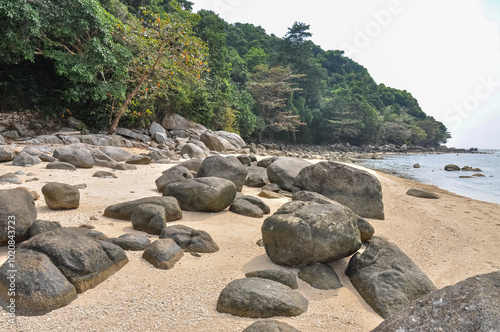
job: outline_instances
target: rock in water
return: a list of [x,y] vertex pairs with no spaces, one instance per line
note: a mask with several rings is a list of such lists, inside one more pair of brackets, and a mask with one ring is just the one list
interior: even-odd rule
[[267,318],[275,316],[297,316],[307,311],[308,301],[300,294],[289,287],[277,282],[270,280],[258,278],[246,278],[233,281],[222,290],[217,303],[217,309],[219,312],[226,313],[241,317],[260,318]]
[[15,297],[7,296],[12,288],[11,284],[13,280],[9,278],[12,274],[8,260],[0,267],[0,305],[8,312],[11,299],[15,299],[15,314],[25,316],[43,315],[53,310],[63,307],[67,305],[77,298],[77,293],[74,287],[59,270],[46,255],[31,250],[19,249],[16,254],[15,272]]
[[182,212],[177,201],[174,197],[149,197],[136,200],[112,205],[106,208],[104,212],[104,216],[111,218],[122,220],[131,220],[131,216],[137,208],[139,206],[143,204],[153,204],[162,206],[165,210],[167,223],[168,222],[179,220],[182,218]]
[[171,239],[159,239],[152,243],[144,252],[142,257],[154,266],[159,269],[171,269],[184,255],[184,253],[180,246],[179,246]]
[[273,320],[265,320],[263,321],[258,321],[252,324],[242,331],[245,332],[301,332],[293,327],[285,323],[279,321]]
[[310,202],[294,201],[283,206],[272,216],[265,220],[262,227],[263,240],[266,252],[275,263],[288,266],[299,266],[317,263],[331,262],[352,255],[361,247],[360,233],[357,224],[357,217],[350,209],[340,205],[327,205]]
[[209,177],[216,177],[226,179],[232,181],[236,186],[238,191],[242,192],[241,191],[247,177],[248,171],[246,167],[241,164],[237,158],[233,156],[223,157],[218,155],[214,155],[209,157],[204,160],[198,172],[197,176],[198,178]]
[[340,281],[338,276],[330,265],[324,264],[320,264],[316,263],[316,264],[309,265],[301,268],[298,274],[298,277],[312,286],[313,288],[325,290],[341,288],[343,286]]
[[29,229],[34,221],[36,220],[37,212],[34,200],[30,193],[26,190],[17,188],[17,189],[0,190],[0,245],[8,245],[9,237],[13,232],[9,233],[9,225],[11,231],[15,229],[15,242],[18,243],[28,239],[29,237]]
[[382,198],[382,187],[380,181],[374,176],[365,171],[361,170],[335,162],[322,162],[305,168],[298,174],[293,183],[294,189],[317,192],[352,209],[358,215],[365,218],[384,219],[384,208]]
[[380,237],[373,237],[367,244],[367,248],[362,254],[358,253],[352,257],[345,272],[353,285],[363,298],[373,309],[376,312],[384,318],[397,313],[406,307],[414,300],[437,289],[432,282],[415,264],[411,259],[407,256],[395,245]]
[[278,159],[267,167],[267,174],[270,182],[275,183],[279,185],[281,189],[285,190],[292,191],[292,188],[294,180],[301,170],[311,165],[311,163],[305,160],[298,158],[283,157]]
[[[71,283],[79,294],[94,287],[106,279],[124,266],[128,261],[126,254],[121,248],[111,243],[91,237],[99,235],[95,232],[89,231],[82,228],[59,228],[42,233],[21,244],[19,247],[23,249],[29,249],[47,255],[50,259]],[[90,236],[86,236],[87,232]]]
[[172,196],[176,198],[180,205],[181,209],[188,211],[209,212],[219,212],[227,208],[234,201],[236,194],[236,187],[233,182],[225,179],[213,177],[194,178],[184,182],[179,182],[168,184],[164,190],[164,196]]
[[461,169],[458,165],[452,164],[448,164],[450,165],[446,165],[444,169],[446,171],[460,171]]
[[373,330],[373,332],[396,331],[420,331],[487,332],[498,331],[500,324],[500,270],[492,273],[475,276],[458,283],[433,292],[419,298],[408,307],[395,313]]
[[76,209],[79,207],[80,197],[80,193],[78,189],[71,185],[60,183],[52,182],[47,184],[42,187],[42,192],[44,196],[46,204],[50,209],[57,210],[63,210]]
[[429,199],[439,199],[439,196],[429,191],[423,189],[417,188],[411,188],[413,189],[409,189],[406,194],[413,197]]

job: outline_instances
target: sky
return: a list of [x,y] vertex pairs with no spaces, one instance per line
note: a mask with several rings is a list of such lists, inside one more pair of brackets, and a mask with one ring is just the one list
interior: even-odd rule
[[214,11],[230,23],[240,22],[254,24],[279,37],[283,37],[296,20],[310,25],[311,40],[326,50],[344,50],[348,56],[365,67],[376,81],[385,85],[410,92],[418,101],[424,112],[445,124],[453,137],[446,145],[461,148],[500,148],[500,1],[493,0],[310,0],[192,0],[195,10],[206,9]]

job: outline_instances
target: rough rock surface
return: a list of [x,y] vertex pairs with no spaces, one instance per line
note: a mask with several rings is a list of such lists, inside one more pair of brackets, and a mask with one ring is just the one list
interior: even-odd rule
[[267,172],[268,176],[270,182],[275,183],[279,185],[281,189],[291,191],[295,178],[299,173],[303,169],[313,164],[303,159],[287,157],[282,157],[284,158],[280,158],[274,162],[267,168]]
[[248,171],[246,167],[242,165],[236,157],[232,156],[224,157],[219,155],[215,155],[209,157],[204,160],[198,172],[197,176],[198,178],[209,177],[216,177],[226,179],[232,181],[236,186],[238,191],[241,192],[243,186],[248,175]]
[[177,201],[174,197],[149,197],[131,201],[112,205],[106,208],[104,212],[104,216],[111,218],[122,220],[131,220],[131,217],[137,207],[143,204],[153,204],[162,206],[165,210],[166,216],[166,221],[169,222],[179,220],[182,218],[182,212]]
[[56,221],[38,220],[37,220],[31,225],[30,230],[30,238],[42,233],[58,228],[62,227],[60,223]]
[[181,209],[188,211],[209,212],[220,212],[229,206],[233,202],[236,195],[236,187],[233,182],[225,179],[213,177],[194,178],[184,182],[171,183],[164,188],[164,196],[172,196],[176,198],[180,205]]
[[148,156],[136,155],[134,155],[127,160],[126,161],[127,164],[136,165],[147,165],[151,164],[151,158]]
[[301,268],[298,274],[298,277],[312,286],[313,288],[325,290],[332,289],[337,289],[342,287],[341,283],[338,276],[330,265],[317,263],[315,264],[309,265]]
[[305,190],[319,193],[344,205],[350,208],[361,217],[377,219],[384,219],[384,208],[382,198],[382,187],[380,181],[374,176],[363,170],[358,169],[335,162],[323,162],[304,168],[295,179],[293,186],[298,190]]
[[472,331],[481,332],[497,331],[500,326],[500,270],[492,273],[475,276],[458,283],[430,293],[419,298],[407,307],[395,313],[373,330],[374,332],[393,331],[443,331],[466,332]]
[[42,192],[44,196],[46,204],[50,209],[57,210],[63,210],[76,209],[79,207],[80,199],[80,193],[78,189],[74,186],[68,184],[52,182],[47,184],[42,187]]
[[159,235],[166,226],[166,211],[162,206],[153,204],[143,204],[138,206],[134,211],[131,217],[132,225],[134,229],[139,231],[143,231],[149,234]]
[[193,143],[186,143],[181,149],[180,153],[183,155],[188,154],[189,158],[196,159],[204,159],[206,156],[206,154],[201,147]]
[[376,312],[384,318],[396,313],[408,306],[412,301],[437,289],[432,282],[415,264],[411,259],[407,256],[394,244],[380,237],[373,237],[367,244],[367,248],[362,254],[358,253],[352,257],[345,272],[353,285],[363,298],[373,309]]
[[16,152],[14,148],[10,146],[6,146],[2,145],[0,147],[0,162],[3,162],[12,161],[16,155]]
[[[30,250],[20,249],[16,252],[15,275],[15,297],[15,314],[25,316],[43,315],[53,310],[63,307],[67,305],[77,298],[77,293],[75,288],[45,254]],[[0,305],[8,312],[11,299],[8,295],[11,288],[11,274],[8,260],[0,268]]]
[[41,163],[40,157],[31,155],[25,152],[19,154],[14,158],[12,162],[14,166],[23,166],[36,165]]
[[36,220],[37,212],[34,200],[28,191],[18,188],[14,189],[0,190],[0,245],[4,245],[8,243],[9,237],[9,226],[14,227],[16,234],[15,238],[16,244],[29,238],[29,229],[34,221]]
[[212,238],[206,231],[200,230],[196,230],[192,228],[186,226],[180,225],[174,225],[164,228],[160,235],[160,239],[165,238],[169,238],[175,241],[183,250],[187,252],[208,253],[214,253],[220,250],[215,242]]
[[95,166],[95,163],[91,153],[86,149],[79,147],[69,145],[71,146],[62,146],[58,147],[54,150],[53,157],[57,159],[62,162],[67,162],[73,165],[78,168],[91,168]]
[[120,247],[105,241],[96,238],[85,234],[94,234],[94,236],[99,236],[95,232],[91,232],[82,228],[59,228],[40,234],[21,244],[20,248],[33,250],[47,255],[57,267],[73,285],[79,294],[94,287],[116,272],[128,262],[126,254]]
[[246,273],[245,275],[248,279],[253,277],[267,279],[275,281],[283,284],[293,289],[298,289],[297,278],[294,273],[288,271],[278,270],[263,270],[259,271],[255,271]]
[[299,330],[283,322],[278,321],[274,320],[264,320],[255,322],[243,330],[243,332],[300,332]]
[[0,183],[4,183],[21,184],[22,182],[21,180],[16,174],[12,173],[7,173],[0,176]]
[[269,179],[267,175],[267,169],[262,167],[256,166],[249,166],[248,168],[247,166],[248,174],[244,184],[250,187],[260,188],[265,186],[265,185],[269,183]]
[[308,301],[300,294],[289,287],[275,281],[259,278],[246,278],[232,281],[222,290],[217,303],[217,311],[231,314],[235,316],[255,318],[267,318],[275,316],[297,316],[307,311]]
[[190,170],[182,166],[175,166],[163,172],[162,176],[158,178],[155,182],[157,188],[159,192],[163,193],[165,186],[171,183],[179,182],[183,182],[194,178]]
[[108,241],[120,247],[125,250],[130,251],[141,251],[148,247],[151,243],[150,239],[143,235],[139,234],[124,234],[117,238],[112,238],[108,239]]
[[123,162],[131,158],[132,154],[125,150],[118,147],[110,146],[103,146],[100,150],[107,155],[117,162]]
[[154,242],[149,246],[145,250],[142,257],[147,261],[154,266],[159,269],[171,269],[184,255],[184,253],[180,246],[179,246],[171,239],[159,239]]
[[351,255],[357,251],[361,246],[360,234],[357,225],[357,216],[348,208],[338,205],[327,205],[310,202],[295,201],[284,205],[276,213],[265,220],[262,226],[263,240],[266,252],[275,263],[288,266],[298,266],[335,261]]

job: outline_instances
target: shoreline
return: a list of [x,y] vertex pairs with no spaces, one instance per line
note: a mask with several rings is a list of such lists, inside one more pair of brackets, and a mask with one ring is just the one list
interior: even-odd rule
[[[129,330],[149,331],[168,326],[169,331],[209,330],[214,331],[241,331],[256,320],[217,313],[215,306],[220,292],[230,281],[244,277],[244,273],[256,270],[271,269],[298,271],[275,265],[255,242],[261,238],[260,227],[265,218],[255,219],[234,214],[226,210],[219,213],[196,213],[183,211],[183,219],[168,225],[184,225],[207,231],[214,239],[221,249],[217,254],[204,254],[199,258],[186,254],[172,270],[156,270],[141,258],[141,252],[127,252],[130,262],[100,285],[82,294],[68,306],[38,317],[17,317],[19,330],[53,331],[58,329],[80,331],[98,330],[115,331]],[[382,184],[386,217],[384,221],[369,219],[378,236],[383,236],[399,246],[440,289],[475,275],[500,270],[500,250],[496,244],[500,243],[500,204],[479,201],[452,193],[437,187],[368,169],[370,173],[375,174]],[[137,171],[114,171],[118,179],[100,179],[91,177],[98,170],[110,170],[105,168],[79,169],[74,172],[45,169],[43,163],[29,168],[0,164],[0,174],[21,170],[35,175],[22,176],[23,185],[1,184],[1,190],[24,186],[41,193],[40,188],[48,181],[88,185],[81,192],[81,206],[75,211],[52,211],[47,208],[42,197],[36,203],[39,219],[60,221],[63,226],[91,225],[111,238],[125,233],[143,233],[133,230],[130,222],[111,219],[102,216],[105,207],[119,202],[159,195],[154,183],[164,170],[175,165],[155,164],[139,166]],[[344,287],[338,290],[318,291],[299,279],[299,292],[309,300],[309,309],[305,314],[293,318],[275,317],[302,331],[369,331],[383,321],[363,300],[344,274],[349,258],[330,263],[339,276]],[[406,191],[414,186],[428,189],[440,195],[441,200],[425,200],[407,196]],[[263,199],[271,208],[271,214],[291,199],[284,197],[277,200]],[[6,312],[0,309],[0,327],[8,328]],[[244,194],[257,195],[260,189],[244,187]],[[0,252],[0,260],[6,258],[3,247]],[[24,181],[35,177],[40,180],[32,182]]]

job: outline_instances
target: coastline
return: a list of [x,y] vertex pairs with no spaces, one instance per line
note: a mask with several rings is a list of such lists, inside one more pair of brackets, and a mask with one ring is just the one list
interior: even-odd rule
[[[214,331],[241,331],[256,320],[217,313],[215,307],[220,291],[232,280],[244,277],[245,272],[264,269],[286,269],[272,263],[266,255],[264,249],[254,244],[261,238],[260,227],[265,218],[253,219],[225,211],[213,214],[185,212],[182,220],[170,224],[180,224],[208,231],[222,250],[217,253],[203,255],[199,258],[187,254],[171,271],[156,270],[141,258],[141,252],[127,252],[130,262],[100,285],[82,294],[70,305],[39,317],[17,317],[19,330],[53,331],[58,329],[80,331],[96,330],[117,331],[127,330],[148,331],[166,327],[171,331],[209,330]],[[386,220],[369,220],[376,230],[376,235],[386,237],[401,248],[440,289],[475,275],[500,270],[500,250],[496,244],[500,243],[500,205],[476,200],[454,194],[434,186],[416,182],[380,172],[368,170],[380,179],[383,189]],[[144,197],[159,195],[154,183],[164,170],[174,165],[154,164],[139,167],[137,171],[114,171],[118,179],[100,179],[91,177],[93,173],[104,168],[80,169],[74,172],[44,169],[44,163],[28,168],[0,164],[0,174],[21,170],[35,175],[22,176],[24,186],[41,194],[40,188],[47,182],[61,182],[75,185],[85,183],[88,187],[81,191],[81,204],[79,209],[70,211],[53,211],[46,208],[43,197],[37,201],[38,219],[55,220],[66,226],[92,225],[111,238],[125,233],[137,233],[129,222],[111,219],[102,216],[103,209],[112,204]],[[335,291],[320,291],[299,280],[299,292],[309,300],[308,312],[295,318],[275,318],[303,331],[369,331],[383,321],[361,298],[344,274],[348,258],[331,264],[345,287]],[[429,189],[442,197],[438,200],[426,200],[407,196],[405,191],[414,187]],[[284,197],[277,200],[264,199],[273,213],[290,199]],[[0,309],[0,327],[8,328],[5,311]],[[244,194],[257,195],[260,189],[244,187]],[[2,184],[0,189],[10,189],[20,185]],[[0,261],[5,259],[5,249],[0,250]],[[32,178],[40,179],[33,182],[24,182]]]

